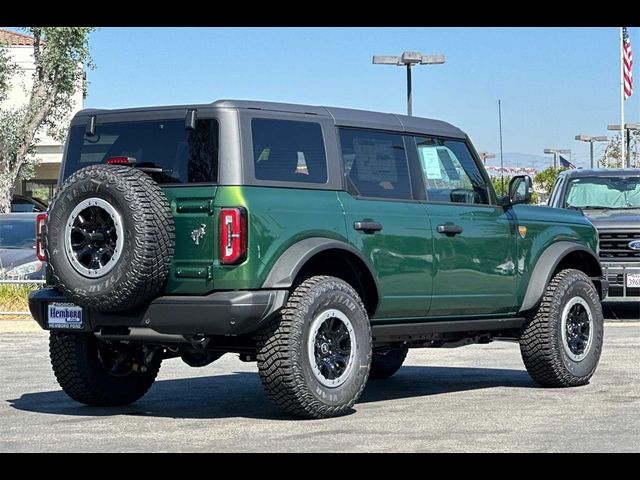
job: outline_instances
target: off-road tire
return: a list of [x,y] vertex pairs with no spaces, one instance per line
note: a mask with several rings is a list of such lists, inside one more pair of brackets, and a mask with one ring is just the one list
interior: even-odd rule
[[[603,341],[603,317],[601,303],[596,289],[587,275],[576,269],[567,269],[561,271],[554,276],[547,287],[540,305],[530,318],[520,338],[520,346],[523,360],[529,374],[538,384],[548,387],[564,387],[579,386],[587,384],[595,371],[600,357]],[[566,352],[562,336],[562,317],[564,307],[575,297],[581,298],[589,308],[592,316],[592,321],[589,335],[593,335],[591,343],[584,353],[585,357],[579,361],[575,361]]]
[[[149,301],[162,289],[167,279],[174,250],[174,222],[169,202],[160,187],[144,172],[131,167],[111,165],[95,165],[78,170],[65,181],[50,204],[46,240],[46,249],[53,280],[57,288],[74,303],[98,311],[120,311],[132,309]],[[65,251],[65,228],[75,207],[88,198],[97,198],[105,201],[113,207],[121,217],[124,241],[122,252],[114,267],[106,274],[97,278],[90,278],[80,273],[74,268]]]
[[[366,310],[358,294],[349,284],[340,279],[329,276],[313,276],[296,287],[282,311],[257,334],[258,354],[257,358],[260,377],[267,394],[271,401],[286,413],[296,416],[310,418],[323,418],[343,415],[349,411],[362,393],[368,377],[371,359],[371,331]],[[355,355],[352,368],[341,385],[334,387],[328,387],[319,382],[313,372],[308,347],[311,324],[318,315],[330,309],[335,309],[345,314],[353,327],[355,338]]]
[[372,354],[371,368],[369,375],[369,379],[385,379],[390,377],[396,373],[402,366],[408,352],[408,348],[404,346],[382,350],[374,350]]
[[134,402],[143,396],[153,384],[161,365],[161,358],[159,354],[155,355],[151,363],[145,366],[147,371],[134,371],[124,376],[113,376],[106,370],[100,362],[98,354],[98,341],[92,333],[76,333],[50,332],[50,358],[54,373],[59,384],[67,395],[77,402],[92,406],[123,406]]

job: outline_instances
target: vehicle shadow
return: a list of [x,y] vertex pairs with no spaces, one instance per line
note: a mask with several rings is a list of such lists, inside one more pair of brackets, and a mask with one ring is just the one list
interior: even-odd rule
[[[8,401],[11,407],[24,411],[47,414],[75,416],[103,416],[122,415],[190,419],[221,418],[239,417],[278,420],[295,420],[271,405],[263,391],[257,373],[237,372],[232,374],[157,381],[148,394],[136,403],[123,407],[91,407],[78,404],[65,395],[62,391],[53,391],[22,394],[20,398]],[[374,380],[370,381],[358,403],[370,403],[397,399],[422,397],[471,390],[499,387],[535,388],[535,384],[524,370],[454,367],[405,366],[394,377],[384,380]]]
[[605,302],[603,304],[603,312],[606,319],[621,320],[640,320],[640,302]]

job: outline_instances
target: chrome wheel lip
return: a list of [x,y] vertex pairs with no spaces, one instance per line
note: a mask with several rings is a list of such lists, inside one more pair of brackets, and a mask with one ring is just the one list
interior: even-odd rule
[[[335,309],[328,309],[322,311],[315,316],[310,325],[307,347],[308,360],[315,379],[325,387],[336,388],[345,383],[350,376],[354,368],[355,358],[357,346],[355,331],[351,321],[346,314],[339,310]],[[322,373],[318,364],[317,364],[315,351],[317,335],[322,325],[331,318],[335,318],[341,321],[346,328],[349,335],[350,345],[350,350],[349,357],[346,368],[340,376],[334,379],[328,379]]]
[[[561,331],[562,343],[565,354],[571,359],[576,362],[580,362],[586,358],[590,351],[593,343],[593,327],[594,323],[591,308],[587,302],[581,297],[577,296],[570,299],[564,307],[562,312],[561,321]],[[587,343],[582,353],[578,354],[573,352],[569,344],[569,339],[567,335],[567,323],[570,311],[575,305],[579,305],[583,307],[587,314],[589,327]]]
[[[103,199],[94,197],[83,200],[75,207],[65,222],[64,241],[64,245],[65,253],[71,265],[76,272],[88,278],[99,278],[104,276],[112,270],[116,265],[122,253],[124,242],[124,231],[121,216],[111,204]],[[71,236],[75,220],[82,211],[91,207],[97,207],[105,211],[111,218],[114,224],[116,235],[116,243],[113,255],[105,266],[96,269],[90,269],[80,263],[80,261],[74,253]]]

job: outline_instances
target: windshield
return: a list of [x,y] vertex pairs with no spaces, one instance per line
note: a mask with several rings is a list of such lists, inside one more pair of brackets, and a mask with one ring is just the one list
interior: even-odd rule
[[35,246],[35,218],[8,219],[6,216],[0,220],[0,248],[30,248]]
[[571,180],[566,198],[566,206],[569,208],[636,208],[640,207],[640,176],[633,177],[592,177],[578,178]]
[[150,174],[157,183],[212,183],[217,181],[218,161],[218,121],[211,119],[198,119],[195,130],[187,128],[184,120],[169,120],[110,123],[101,124],[99,116],[94,135],[86,135],[86,126],[75,126],[70,129],[69,144],[65,161],[63,180],[77,170],[90,165],[105,164],[109,158],[122,156],[134,158],[136,167],[148,167],[160,170]]

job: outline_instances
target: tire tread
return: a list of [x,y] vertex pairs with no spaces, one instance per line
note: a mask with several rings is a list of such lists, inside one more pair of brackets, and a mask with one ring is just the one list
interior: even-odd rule
[[[256,336],[258,351],[258,366],[261,380],[268,397],[278,407],[285,412],[295,416],[311,418],[323,418],[343,415],[351,408],[364,389],[366,381],[362,383],[356,395],[346,404],[334,406],[324,404],[314,397],[307,386],[301,369],[295,367],[298,356],[298,346],[303,343],[303,333],[297,313],[302,309],[304,304],[311,302],[314,292],[338,289],[350,295],[358,303],[360,310],[366,314],[366,310],[358,294],[349,284],[337,278],[325,275],[312,277],[302,282],[293,292],[283,310],[266,325]],[[370,336],[370,328],[368,320],[365,324]]]

